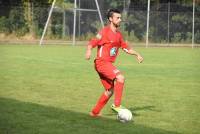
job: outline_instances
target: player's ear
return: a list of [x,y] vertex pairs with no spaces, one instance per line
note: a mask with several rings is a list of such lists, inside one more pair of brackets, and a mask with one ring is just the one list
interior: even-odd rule
[[109,22],[113,21],[112,20],[112,17],[109,17]]

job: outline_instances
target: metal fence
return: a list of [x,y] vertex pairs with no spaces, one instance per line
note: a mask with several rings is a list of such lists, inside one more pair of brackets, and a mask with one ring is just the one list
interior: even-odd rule
[[[192,1],[191,2],[183,3],[157,3],[153,2],[150,6],[149,25],[149,46],[153,45],[170,46],[180,45],[185,46],[191,46],[192,42],[192,37],[194,39],[195,46],[199,46],[200,42],[200,4],[196,3],[195,7],[194,26],[194,37],[192,33],[193,19],[193,5]],[[32,3],[29,6],[30,14],[25,14],[26,6],[16,5],[10,5],[0,4],[0,10],[1,8],[0,17],[0,42],[11,41],[10,37],[16,36],[16,40],[18,38],[23,39],[27,41],[38,42],[41,37],[43,31],[48,17],[48,14],[50,10],[51,4],[42,4]],[[146,41],[147,23],[147,3],[140,3],[128,0],[120,1],[121,0],[116,0],[114,5],[111,0],[111,2],[99,1],[100,11],[105,25],[107,22],[105,15],[108,9],[113,7],[118,8],[122,11],[123,21],[121,25],[121,30],[123,34],[125,39],[131,42],[135,42],[144,46]],[[63,8],[57,5],[53,9],[53,10],[47,29],[47,31],[44,37],[45,41],[56,42],[56,44],[63,43],[65,44],[68,40],[70,44],[73,38],[74,22],[74,11],[73,6],[67,8]],[[77,9],[85,9],[83,10],[76,10],[76,29],[75,33],[76,37],[76,41],[86,41],[93,37],[101,27],[101,24],[97,10],[97,8],[94,0],[77,0]]]

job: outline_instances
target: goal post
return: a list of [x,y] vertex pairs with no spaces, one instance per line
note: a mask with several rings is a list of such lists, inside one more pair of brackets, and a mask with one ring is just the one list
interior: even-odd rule
[[74,0],[74,10],[73,8],[74,14],[74,18],[73,33],[73,45],[74,47],[75,43],[76,38],[75,40],[76,34],[76,14],[77,16],[76,12],[77,10],[81,11],[79,10],[86,11],[97,11],[99,16],[99,18],[101,22],[102,27],[104,27],[104,25],[102,17],[99,6],[98,1],[99,0],[95,0],[95,5],[96,3],[97,10],[93,9],[89,9],[77,8],[77,0]]
[[[78,7],[77,9],[77,0],[74,0],[74,8],[71,8],[70,11],[73,11],[73,32],[72,45],[75,45],[76,41],[76,31],[77,27],[76,29],[77,24],[76,26],[77,11],[93,12],[97,12],[101,23],[102,27],[104,27],[104,23],[102,17],[99,5],[98,0],[90,0],[94,2],[95,2],[96,8],[97,9],[87,9]],[[41,46],[43,43],[44,38],[47,31],[48,25],[50,20],[52,16],[53,11],[55,6],[56,0],[54,0],[49,11],[48,17],[43,30],[42,35],[40,39],[39,45]],[[63,20],[63,25],[65,25],[65,20]],[[63,14],[64,18],[62,19],[65,19],[65,14],[64,16]],[[63,29],[65,29],[64,27]]]
[[40,40],[39,45],[41,46],[46,32],[50,18],[52,14],[53,10],[53,9],[55,5],[56,0],[54,0],[52,4],[51,9],[50,9],[47,21],[45,25],[45,27],[43,31],[42,36]]

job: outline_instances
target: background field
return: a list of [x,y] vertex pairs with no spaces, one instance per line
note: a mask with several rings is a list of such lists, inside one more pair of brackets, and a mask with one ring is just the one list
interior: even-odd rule
[[197,134],[200,130],[200,108],[199,104],[200,100],[199,96],[200,92],[200,48],[193,49],[189,48],[136,48],[137,51],[141,52],[145,60],[143,64],[137,64],[134,57],[121,53],[115,65],[124,73],[126,79],[126,84],[122,103],[134,113],[134,122],[123,124],[116,120],[116,115],[109,109],[113,99],[112,98],[102,112],[103,117],[98,119],[94,119],[88,116],[89,111],[95,103],[103,89],[95,71],[93,68],[93,60],[85,61],[84,57],[85,47],[60,46],[49,45],[40,47],[35,45],[0,45],[0,52],[0,134],[29,134],[42,133],[61,134],[65,133],[78,134],[86,133],[91,134],[97,133],[102,134],[137,134]]

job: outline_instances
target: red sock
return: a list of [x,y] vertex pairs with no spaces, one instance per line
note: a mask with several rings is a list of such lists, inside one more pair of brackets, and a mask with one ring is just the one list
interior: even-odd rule
[[105,105],[108,101],[110,97],[105,95],[105,92],[103,92],[103,93],[99,99],[96,105],[93,109],[92,111],[95,115],[96,114],[100,113],[101,110]]
[[121,105],[121,101],[123,89],[124,83],[116,82],[114,86],[114,92],[115,96],[114,101],[115,106],[117,107]]

